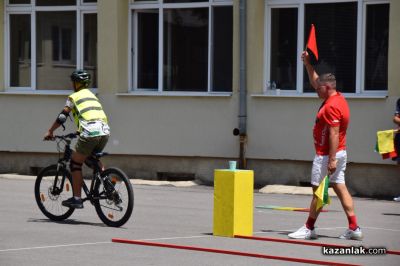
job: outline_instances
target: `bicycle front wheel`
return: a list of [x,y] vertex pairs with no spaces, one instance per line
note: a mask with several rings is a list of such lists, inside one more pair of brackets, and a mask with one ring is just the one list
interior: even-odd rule
[[72,197],[72,180],[70,172],[64,168],[57,169],[57,165],[52,165],[41,170],[36,179],[34,192],[36,201],[39,208],[45,216],[55,221],[61,221],[68,218],[74,212],[74,208],[70,208],[62,206],[62,201]]
[[132,213],[134,202],[133,188],[129,179],[123,171],[117,168],[109,168],[101,173],[102,182],[97,178],[94,189],[95,195],[94,206],[99,217],[107,226],[117,227],[121,226],[128,221]]

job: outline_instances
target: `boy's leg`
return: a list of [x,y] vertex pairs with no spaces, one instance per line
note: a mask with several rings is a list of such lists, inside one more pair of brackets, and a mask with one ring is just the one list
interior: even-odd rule
[[82,166],[82,165],[85,160],[87,156],[82,154],[78,152],[73,152],[71,163],[71,172],[73,180],[73,193],[75,197],[81,197],[81,192],[83,183]]

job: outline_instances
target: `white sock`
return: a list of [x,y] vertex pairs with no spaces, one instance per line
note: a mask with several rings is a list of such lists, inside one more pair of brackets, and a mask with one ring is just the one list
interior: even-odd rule
[[74,197],[76,200],[80,200],[81,198],[82,197],[78,197],[74,196]]

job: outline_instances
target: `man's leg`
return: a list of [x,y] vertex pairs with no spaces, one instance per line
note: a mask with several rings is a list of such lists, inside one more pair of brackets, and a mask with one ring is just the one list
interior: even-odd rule
[[[310,204],[310,208],[309,215],[306,221],[305,225],[300,228],[295,232],[288,234],[289,238],[302,239],[314,239],[318,237],[314,229],[314,225],[318,217],[320,210],[316,211],[316,206],[317,200],[314,193]],[[316,155],[314,159],[311,174],[311,182],[313,185],[313,192],[318,188],[317,184],[321,183],[322,177],[322,156],[318,156]]]
[[313,186],[313,196],[310,205],[309,212],[309,216],[305,224],[307,228],[312,230],[314,229],[314,225],[320,213],[322,209],[321,207],[319,210],[316,210],[317,201],[317,197],[314,194],[317,188],[317,186]]
[[313,186],[313,197],[310,206],[309,216],[315,219],[317,219],[320,212],[321,212],[322,208],[317,211],[316,209],[317,201],[317,197],[315,196],[315,192],[318,187],[317,186]]
[[331,183],[332,187],[337,195],[340,201],[345,212],[347,217],[354,216],[354,206],[352,198],[345,184],[343,183]]
[[362,240],[363,236],[362,232],[357,223],[357,219],[354,211],[354,207],[353,200],[345,184],[346,183],[332,183],[332,186],[340,201],[347,217],[349,226],[348,227],[344,234],[340,236],[341,239],[345,239]]
[[[314,194],[310,204],[310,208],[309,215],[305,224],[305,225],[300,228],[295,232],[289,234],[287,235],[291,238],[298,239],[316,239],[317,235],[314,229],[314,225],[322,208],[321,209],[317,211],[316,208],[316,204],[317,200]],[[313,186],[313,192],[317,188]]]

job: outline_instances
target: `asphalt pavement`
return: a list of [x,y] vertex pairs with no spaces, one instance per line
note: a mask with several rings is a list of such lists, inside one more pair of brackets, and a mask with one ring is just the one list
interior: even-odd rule
[[[70,218],[62,222],[54,222],[46,218],[37,207],[33,194],[34,178],[28,176],[0,175],[0,194],[2,198],[0,202],[0,265],[110,265],[304,265],[308,264],[284,260],[282,258],[292,258],[325,262],[365,265],[400,265],[400,255],[323,255],[321,246],[296,245],[289,243],[262,241],[213,236],[213,187],[199,185],[192,182],[181,183],[173,182],[156,183],[148,181],[134,180],[135,205],[131,219],[122,228],[111,228],[104,225],[98,217],[93,206],[86,202],[84,209],[75,211]],[[332,203],[320,217],[316,225],[319,238],[308,242],[313,243],[385,248],[393,251],[400,251],[400,203],[391,201],[363,198],[354,198],[358,220],[365,236],[362,241],[342,240],[337,237],[347,228],[347,220],[337,198],[332,196]],[[254,191],[254,236],[258,237],[288,240],[287,234],[303,225],[307,217],[307,212],[277,210],[258,208],[267,205],[303,208],[307,208],[311,199],[306,187],[303,193],[285,187],[286,191],[275,188],[274,192],[265,187],[264,192]],[[270,258],[260,258],[160,247],[113,243],[112,238],[144,241],[158,243],[242,252],[270,256]]]

